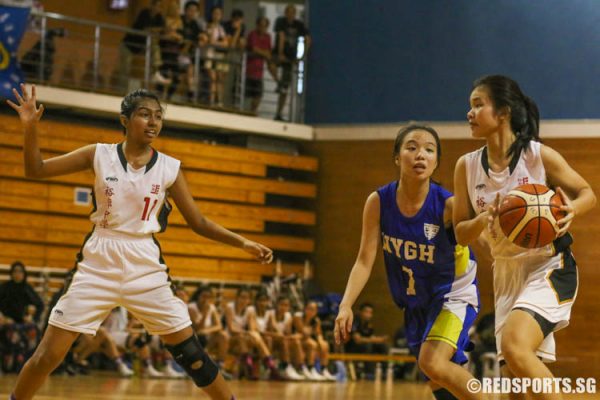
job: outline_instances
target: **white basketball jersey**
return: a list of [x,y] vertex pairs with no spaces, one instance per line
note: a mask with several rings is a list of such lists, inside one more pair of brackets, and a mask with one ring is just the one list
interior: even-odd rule
[[258,315],[258,312],[256,312],[256,317],[255,317],[257,325],[258,331],[262,333],[266,332],[268,327],[268,322],[271,317],[273,310],[266,310],[264,314],[261,316]]
[[289,311],[284,314],[282,321],[277,320],[277,314],[274,315],[275,327],[278,333],[283,334],[287,333],[286,330],[288,326],[291,326],[292,316],[292,315]]
[[218,314],[216,308],[214,304],[209,304],[209,309],[207,313],[208,315],[205,317],[198,307],[197,303],[193,302],[188,304],[188,309],[193,310],[197,313],[197,319],[195,323],[202,320],[202,318],[205,318],[202,328],[209,328],[215,325],[217,321],[213,321],[213,316]]
[[[511,189],[524,184],[539,184],[546,185],[546,174],[541,155],[541,146],[539,142],[531,141],[527,151],[522,151],[519,157],[512,160],[509,166],[503,172],[494,172],[489,167],[487,156],[487,146],[465,155],[466,172],[468,193],[473,208],[477,214],[484,212],[493,201],[499,192],[501,200]],[[492,229],[485,229],[483,233],[484,237],[490,246],[493,259],[541,256],[550,256],[554,253],[551,244],[541,248],[533,249],[525,249],[514,244],[506,238],[500,227],[498,218],[496,218]]]
[[166,230],[167,217],[171,207],[166,198],[166,191],[176,180],[180,166],[180,161],[154,150],[151,159],[147,165],[137,170],[127,163],[122,147],[122,143],[116,144],[96,144],[94,162],[95,181],[94,192],[94,210],[91,215],[90,219],[97,227],[135,235],[146,235]]
[[235,306],[235,302],[231,302],[227,304],[228,308],[232,310],[233,316],[233,324],[235,329],[243,330],[247,330],[248,328],[249,319],[251,314],[255,313],[255,309],[254,306],[247,306],[243,311],[241,315],[236,313]]

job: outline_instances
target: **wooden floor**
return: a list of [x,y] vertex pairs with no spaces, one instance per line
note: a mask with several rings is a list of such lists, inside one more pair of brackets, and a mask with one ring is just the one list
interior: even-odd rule
[[[76,400],[143,400],[171,400],[202,399],[207,397],[188,380],[121,379],[113,376],[97,375],[72,377],[64,376],[51,377],[35,398],[37,400],[65,399]],[[434,399],[427,385],[422,383],[384,382],[377,383],[364,381],[341,383],[302,383],[234,381],[230,384],[238,400],[290,399],[307,400],[363,400],[385,399],[430,400]],[[14,375],[0,377],[0,399],[7,399],[15,379]],[[564,400],[590,400],[600,398],[599,394],[589,394],[585,395],[565,395]],[[505,399],[497,396],[492,399]]]

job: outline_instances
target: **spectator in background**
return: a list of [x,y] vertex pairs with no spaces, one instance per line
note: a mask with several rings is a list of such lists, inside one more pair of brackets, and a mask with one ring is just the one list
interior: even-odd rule
[[255,308],[250,305],[251,299],[250,290],[245,288],[239,288],[236,296],[235,301],[228,303],[225,310],[225,315],[227,327],[231,338],[231,347],[238,349],[241,354],[241,366],[242,374],[251,380],[255,380],[254,369],[254,363],[250,352],[253,348],[257,350],[265,368],[270,370],[270,377],[275,380],[279,377],[278,372],[269,350],[257,329],[255,318]]
[[[306,304],[303,312],[298,312],[294,315],[293,324],[294,332],[302,334],[302,343],[306,358],[307,369],[303,370],[306,379],[318,381],[336,381],[335,377],[328,372],[329,356],[329,343],[324,339],[321,327],[321,321],[317,314],[317,303],[314,301],[310,301]],[[322,368],[321,374],[315,366],[316,357],[318,354]]]
[[[362,303],[359,308],[359,313],[355,316],[353,324],[350,342],[346,345],[348,353],[379,354],[388,354],[388,336],[378,336],[374,334],[374,330],[372,322],[374,308],[372,304],[368,303]],[[365,371],[370,374],[374,373],[374,364],[370,362],[365,364]]]
[[225,74],[224,91],[224,102],[226,106],[233,107],[237,92],[237,87],[236,83],[239,81],[243,54],[242,52],[246,46],[246,38],[245,40],[246,27],[244,23],[244,14],[242,10],[238,9],[233,9],[231,13],[231,18],[223,24],[226,34],[229,38],[229,50],[227,54],[227,60],[229,67],[229,73]]
[[119,374],[123,377],[131,377],[134,373],[125,363],[117,348],[115,341],[109,331],[104,327],[100,327],[96,335],[81,334],[75,346],[72,350],[73,356],[73,362],[85,371],[89,366],[87,358],[95,353],[100,352],[104,353],[115,365]]
[[16,260],[10,267],[10,279],[0,286],[0,311],[4,316],[4,323],[2,327],[0,339],[3,343],[4,351],[3,365],[5,370],[11,372],[18,372],[33,352],[37,345],[39,330],[37,325],[44,309],[43,301],[35,291],[32,286],[27,283],[27,274],[24,264]]
[[210,84],[209,105],[223,106],[224,83],[225,75],[229,70],[229,65],[224,60],[229,44],[230,39],[226,32],[222,23],[223,11],[221,7],[216,6],[212,8],[210,21],[207,25],[206,33],[208,37],[208,48],[206,53],[207,59],[205,64],[210,80]]
[[[132,33],[127,33],[124,37],[119,48],[119,71],[120,87],[122,90],[129,91],[128,86],[131,70],[132,59],[134,55],[144,55],[146,47],[146,36]],[[162,34],[165,27],[165,20],[161,12],[161,0],[151,0],[150,7],[143,9],[138,15],[131,29],[141,30],[158,35]],[[161,63],[160,60],[160,49],[157,41],[153,40],[153,47],[151,52],[152,64],[156,70],[152,78],[153,82],[158,84],[167,85],[171,83],[170,79],[163,77],[158,69]]]
[[27,283],[27,273],[24,264],[19,261],[15,261],[10,268],[10,280],[0,286],[0,311],[8,318],[17,323],[32,322],[39,322],[42,313],[44,309],[43,301],[35,291],[32,286]]
[[171,82],[165,93],[165,85],[159,83],[157,86],[157,91],[161,92],[164,97],[169,101],[176,90],[179,80],[179,76],[182,70],[179,65],[179,61],[180,53],[184,43],[183,30],[183,20],[179,13],[179,5],[177,0],[170,0],[165,17],[165,29],[160,41],[160,45],[162,64],[159,70],[162,76],[169,78]]
[[288,92],[292,79],[293,66],[297,63],[298,57],[298,38],[304,37],[304,52],[300,58],[305,58],[310,45],[310,39],[309,32],[302,21],[296,19],[296,7],[290,3],[286,8],[284,17],[280,17],[276,20],[274,29],[276,37],[275,48],[272,50],[276,57],[276,61],[281,68],[282,72],[278,87],[279,96],[277,108],[276,120],[283,120],[282,115],[283,108],[285,104]]
[[195,52],[197,47],[201,47],[206,45],[208,41],[205,31],[206,27],[204,21],[199,15],[199,2],[192,0],[185,2],[184,9],[184,13],[182,17],[182,29],[181,33],[183,37],[183,43],[180,54],[178,59],[180,68],[185,72],[187,88],[187,101],[190,102],[193,100],[194,91],[199,83],[194,80]]
[[[223,328],[221,320],[221,316],[215,306],[215,295],[211,287],[207,286],[200,286],[192,296],[191,301],[188,305],[188,309],[192,321],[193,327],[203,347],[209,351],[216,348],[217,352],[215,359],[219,367],[223,372],[223,366],[229,347],[230,336]],[[224,372],[225,377],[230,375]]]
[[245,37],[246,27],[244,23],[244,15],[243,11],[238,9],[234,9],[231,14],[231,19],[223,24],[226,33],[230,38],[230,42],[229,47],[232,49],[238,49],[243,50],[245,46]]
[[[250,111],[256,114],[262,98],[264,86],[263,82],[264,66],[266,60],[269,66],[274,64],[270,63],[272,51],[271,36],[267,31],[269,24],[268,18],[262,16],[257,18],[256,25],[256,29],[248,34],[247,47],[248,53],[246,71],[246,87],[245,91],[246,97],[250,99]],[[276,80],[276,71],[270,70]]]

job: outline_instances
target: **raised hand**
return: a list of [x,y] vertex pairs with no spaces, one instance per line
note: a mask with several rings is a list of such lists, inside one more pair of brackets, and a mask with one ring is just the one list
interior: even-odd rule
[[248,240],[244,242],[242,249],[248,253],[252,255],[259,261],[263,264],[267,264],[271,262],[273,258],[273,254],[272,250],[261,244]]
[[17,100],[18,104],[16,104],[10,100],[7,100],[8,105],[14,109],[19,115],[21,122],[25,127],[36,123],[40,120],[44,111],[44,106],[40,104],[39,108],[36,103],[36,90],[35,85],[32,85],[31,91],[31,95],[28,94],[24,84],[20,84],[22,95],[18,92],[16,88],[11,89]]
[[575,216],[575,210],[572,204],[572,202],[563,190],[558,186],[555,191],[559,193],[564,204],[561,208],[566,214],[563,218],[557,221],[559,229],[557,233],[557,237],[560,237],[567,233],[569,229],[573,219]]

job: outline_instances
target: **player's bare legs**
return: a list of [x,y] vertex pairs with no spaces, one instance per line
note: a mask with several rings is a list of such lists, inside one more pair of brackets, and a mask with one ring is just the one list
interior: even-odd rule
[[[501,376],[510,379],[515,378],[515,376],[510,370],[506,364],[501,367]],[[525,394],[523,393],[510,393],[509,396],[509,400],[525,400],[526,398]]]
[[[450,361],[455,351],[454,348],[445,342],[428,340],[424,342],[421,347],[419,354],[419,367],[434,383],[446,389],[459,399],[479,400],[484,398],[481,393],[469,393],[467,384],[473,377],[468,371],[459,365]],[[432,386],[432,390],[436,390],[437,386]]]
[[[209,385],[201,388],[203,391],[208,394],[211,399],[216,400],[229,400],[234,399],[234,397],[226,382],[220,372],[219,372],[215,380]],[[193,331],[191,327],[187,327],[180,331],[170,334],[161,336],[161,338],[165,344],[173,346],[181,343],[189,338],[193,335]]]
[[[516,377],[543,378],[554,378],[553,374],[537,356],[536,351],[544,339],[542,331],[539,325],[531,315],[524,311],[520,310],[512,310],[509,315],[502,331],[502,340],[501,347],[502,353],[509,369]],[[562,399],[561,393],[540,393],[533,398],[548,400],[557,400]]]
[[21,400],[27,400],[31,399],[43,384],[48,376],[62,361],[76,339],[80,333],[70,331],[49,325],[39,345],[32,356],[26,363],[19,375],[13,393],[16,399]]

